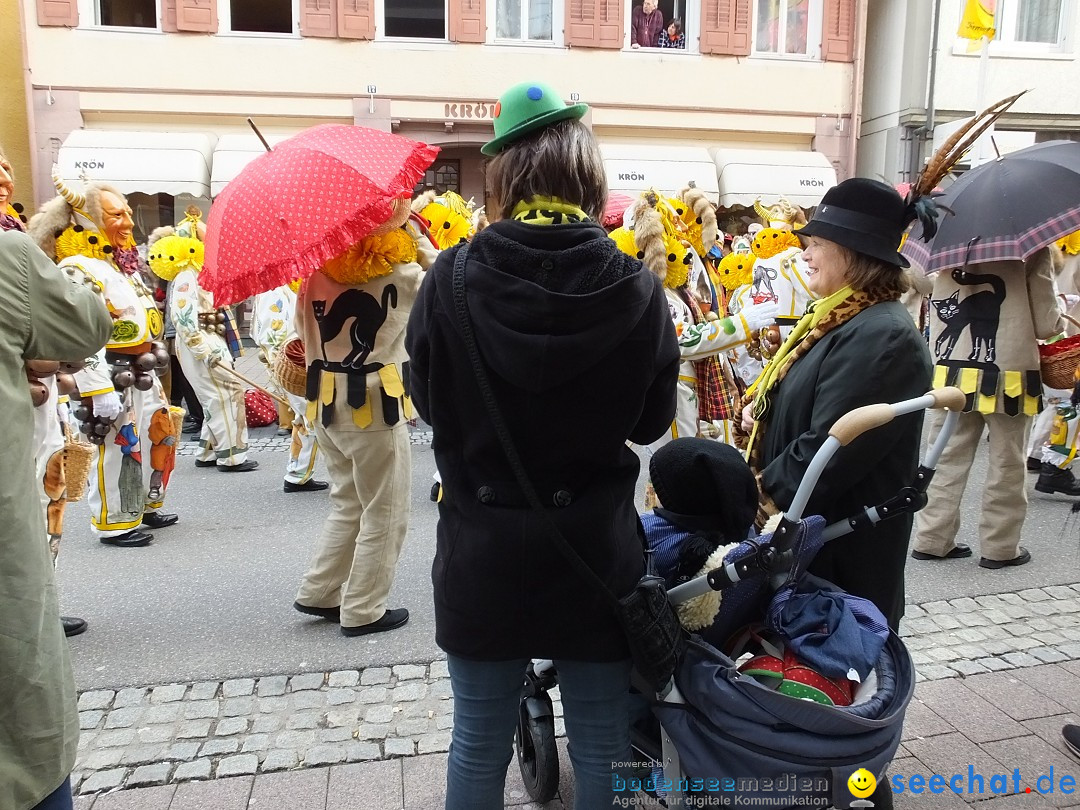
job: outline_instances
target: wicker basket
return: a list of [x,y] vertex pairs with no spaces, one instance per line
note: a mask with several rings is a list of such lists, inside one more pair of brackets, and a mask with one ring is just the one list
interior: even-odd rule
[[[1057,389],[1072,389],[1076,382],[1074,376],[1080,361],[1080,335],[1075,335],[1052,343],[1039,346],[1041,379],[1046,386]],[[1080,328],[1080,322],[1068,315],[1063,317],[1075,326]]]
[[304,343],[298,338],[293,338],[285,343],[281,350],[277,353],[271,371],[272,377],[282,390],[297,396],[306,396],[306,365]]
[[64,447],[63,456],[66,491],[65,498],[66,502],[78,502],[84,497],[87,487],[91,466],[96,455],[96,448],[87,442],[80,441],[77,435],[73,434],[66,422],[61,422],[64,436]]

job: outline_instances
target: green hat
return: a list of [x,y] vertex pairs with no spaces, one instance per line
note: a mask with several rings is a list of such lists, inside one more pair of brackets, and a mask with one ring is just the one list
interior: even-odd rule
[[581,103],[568,106],[550,85],[538,82],[523,82],[505,91],[495,106],[493,118],[495,137],[481,148],[483,155],[494,156],[506,146],[527,134],[558,121],[572,118],[581,119],[588,110],[588,105]]

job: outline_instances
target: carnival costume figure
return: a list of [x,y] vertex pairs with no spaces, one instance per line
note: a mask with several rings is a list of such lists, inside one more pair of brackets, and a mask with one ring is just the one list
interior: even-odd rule
[[406,386],[409,379],[404,341],[406,324],[423,276],[422,266],[434,257],[421,258],[417,251],[427,251],[416,232],[403,227],[410,212],[408,198],[399,200],[391,220],[305,280],[298,297],[295,325],[305,347],[307,370],[306,416],[312,422],[332,480],[330,513],[310,566],[300,586],[294,607],[302,612],[340,621],[342,634],[355,636],[395,629],[409,620],[406,608],[388,609],[386,604],[400,550],[407,531],[411,488],[411,454],[407,421],[414,415]]
[[99,447],[96,462],[91,465],[88,497],[93,531],[102,543],[121,547],[146,546],[153,536],[138,527],[161,528],[177,523],[177,515],[160,513],[177,447],[169,406],[155,371],[169,361],[163,345],[157,342],[162,335],[162,320],[152,296],[139,277],[139,260],[132,236],[133,220],[125,197],[112,186],[91,181],[81,195],[68,188],[54,169],[53,179],[61,195],[46,203],[30,222],[30,236],[70,276],[84,275],[90,284],[101,289],[113,321],[112,335],[104,348],[73,376],[83,403],[75,412],[89,438]]
[[[636,257],[663,281],[670,314],[676,330],[682,362],[679,373],[676,417],[668,434],[650,446],[654,450],[675,438],[700,436],[702,423],[731,422],[741,391],[727,357],[717,356],[749,342],[754,332],[772,322],[776,312],[775,305],[748,306],[736,316],[707,320],[688,284],[693,269],[704,274],[704,267],[678,225],[680,221],[669,203],[649,192],[636,203],[632,214],[633,228],[618,228],[610,234],[622,251]],[[715,235],[715,222],[713,218],[713,239]]]
[[[280,351],[294,335],[294,319],[299,281],[260,294],[255,297],[252,336],[262,351],[263,359],[268,368],[272,368]],[[318,450],[318,444],[313,425],[306,415],[307,408],[305,398],[279,388],[278,393],[287,399],[293,413],[292,441],[283,484],[284,492],[319,491],[328,488],[328,484],[313,478]]]
[[257,468],[258,462],[247,459],[248,435],[244,399],[244,386],[229,371],[240,350],[231,314],[228,310],[215,308],[212,294],[200,286],[198,278],[203,265],[205,227],[200,220],[201,214],[197,208],[190,207],[185,220],[174,230],[170,228],[157,229],[149,239],[149,263],[156,276],[171,282],[168,303],[170,318],[177,332],[177,352],[182,369],[204,409],[204,419],[199,440],[200,450],[195,463],[199,467],[216,467],[222,471],[243,472]]

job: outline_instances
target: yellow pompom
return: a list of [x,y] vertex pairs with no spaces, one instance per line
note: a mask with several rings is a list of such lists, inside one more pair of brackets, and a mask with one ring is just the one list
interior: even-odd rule
[[175,234],[160,239],[149,247],[147,259],[152,271],[159,277],[170,282],[182,271],[191,269],[197,272],[201,270],[204,262],[204,243],[198,239]]
[[717,273],[719,282],[729,293],[742,286],[750,284],[753,278],[753,268],[757,258],[753,254],[741,253],[730,253],[721,260]]
[[633,231],[624,227],[620,227],[610,232],[609,237],[614,240],[619,250],[630,256],[640,260],[642,256],[635,242]]
[[302,279],[296,279],[287,285],[292,292],[298,295],[302,283]]
[[801,243],[798,237],[791,231],[772,228],[766,228],[759,231],[754,238],[752,245],[753,253],[760,259],[770,258],[792,247],[801,248]]
[[664,286],[673,289],[677,289],[687,284],[692,260],[691,248],[676,237],[669,233],[665,233],[664,246],[666,251],[667,273],[664,279]]
[[464,239],[468,239],[472,226],[471,219],[463,216],[451,207],[440,202],[432,202],[421,211],[421,215],[431,223],[430,232],[438,247],[444,250],[457,244]]
[[342,254],[328,262],[321,268],[321,272],[338,283],[348,286],[359,286],[375,278],[390,274],[397,264],[415,262],[417,255],[416,243],[405,230],[396,229],[384,234],[366,237]]

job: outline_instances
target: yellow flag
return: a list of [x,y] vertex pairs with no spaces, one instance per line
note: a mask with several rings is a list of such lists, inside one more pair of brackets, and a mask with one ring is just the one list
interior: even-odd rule
[[977,40],[982,38],[993,39],[995,35],[995,14],[996,0],[966,0],[964,10],[958,31],[958,37],[973,40]]

